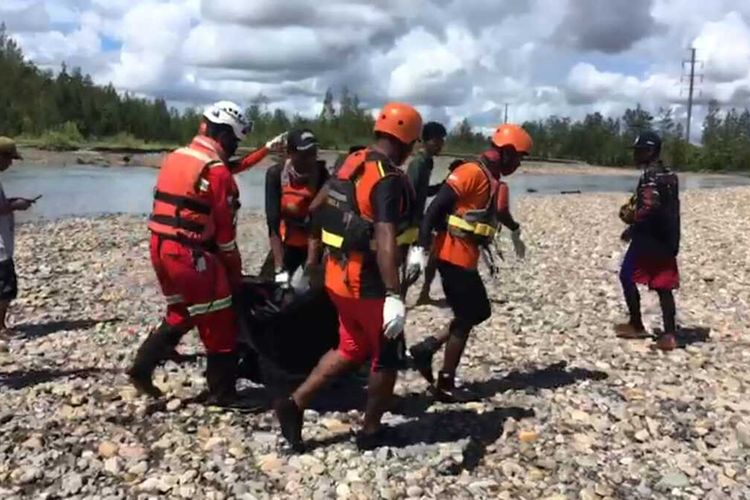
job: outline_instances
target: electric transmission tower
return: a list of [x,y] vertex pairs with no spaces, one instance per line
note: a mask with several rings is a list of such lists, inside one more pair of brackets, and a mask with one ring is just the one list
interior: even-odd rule
[[[683,60],[682,64],[683,72],[681,79],[681,84],[688,83],[688,89],[687,117],[686,130],[686,142],[690,142],[692,111],[696,83],[696,79],[698,80],[697,84],[703,83],[703,75],[695,73],[696,65],[700,65],[702,68],[703,62],[696,60],[696,49],[691,47],[690,52],[691,55],[689,60]],[[688,74],[683,73],[687,70],[689,70]]]

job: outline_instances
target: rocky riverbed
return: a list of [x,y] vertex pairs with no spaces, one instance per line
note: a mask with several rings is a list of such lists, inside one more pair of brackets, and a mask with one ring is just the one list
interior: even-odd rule
[[[479,402],[450,405],[434,403],[424,395],[426,385],[415,373],[404,373],[398,382],[393,410],[386,418],[403,439],[401,446],[360,453],[349,437],[361,418],[361,393],[344,385],[322,396],[314,411],[307,411],[304,435],[314,445],[305,455],[291,456],[280,453],[277,427],[270,410],[250,415],[212,410],[189,402],[204,386],[202,356],[157,370],[157,383],[168,393],[168,401],[155,405],[136,395],[122,375],[141,339],[157,321],[163,305],[148,263],[147,235],[142,217],[112,217],[28,223],[19,228],[16,260],[22,289],[9,318],[19,333],[0,354],[0,498],[126,498],[167,496],[178,498],[458,498],[555,499],[750,498],[750,348],[750,188],[690,191],[683,195],[682,288],[676,298],[684,348],[667,354],[650,350],[650,342],[616,340],[610,326],[625,316],[616,273],[625,247],[617,240],[622,228],[616,216],[623,195],[595,195],[522,198],[515,209],[530,250],[525,262],[515,260],[507,234],[501,239],[505,254],[499,277],[490,283],[494,317],[474,331],[459,376],[483,397]],[[262,218],[243,213],[241,245],[247,272],[256,272],[267,249]],[[411,343],[445,324],[450,312],[439,304],[410,309],[406,337]],[[644,293],[645,319],[652,328],[661,327],[657,299]],[[194,334],[180,348],[186,354],[202,352]],[[432,293],[440,298],[439,280]]]

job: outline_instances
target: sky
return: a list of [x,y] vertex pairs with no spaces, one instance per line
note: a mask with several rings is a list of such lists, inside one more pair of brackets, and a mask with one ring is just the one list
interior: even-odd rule
[[750,0],[735,0],[204,0],[1,0],[0,17],[29,58],[41,66],[58,70],[63,61],[70,67],[79,66],[99,83],[112,82],[117,89],[145,96],[162,97],[177,107],[199,106],[225,98],[246,105],[262,93],[272,106],[309,116],[319,113],[325,89],[348,87],[372,110],[391,99],[415,104],[426,118],[447,122],[452,126],[466,116],[475,127],[491,127],[502,121],[505,103],[509,104],[509,121],[521,122],[556,115],[580,118],[594,110],[614,117],[638,103],[655,114],[660,107],[672,107],[677,120],[685,120],[687,94],[682,61],[695,46],[701,74],[693,117],[693,140],[697,140],[708,99],[716,99],[725,106],[750,107]]

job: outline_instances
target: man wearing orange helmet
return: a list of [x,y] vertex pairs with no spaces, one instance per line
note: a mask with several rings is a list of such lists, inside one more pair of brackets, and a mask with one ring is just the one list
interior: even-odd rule
[[[508,208],[508,187],[500,179],[501,175],[510,175],[519,167],[522,157],[530,152],[532,145],[531,136],[518,125],[504,124],[497,128],[491,140],[491,147],[475,160],[465,162],[453,171],[428,209],[420,227],[418,244],[410,250],[407,265],[409,274],[414,275],[424,271],[428,258],[425,249],[429,243],[434,229],[437,233],[433,246],[446,298],[454,314],[454,318],[445,331],[436,336],[430,336],[410,349],[416,368],[431,385],[438,399],[449,402],[465,399],[466,394],[460,394],[455,387],[455,374],[471,330],[491,316],[491,309],[486,290],[477,269],[480,252],[492,243],[500,223],[510,229],[516,254],[522,258],[526,249],[520,238],[520,226],[513,219]],[[446,344],[443,366],[435,382],[432,369],[433,355]]]
[[327,353],[306,380],[287,398],[277,400],[274,405],[283,436],[296,451],[302,447],[301,433],[303,412],[317,392],[330,381],[362,364],[369,358],[371,365],[367,404],[363,427],[357,438],[358,447],[368,449],[377,446],[385,437],[380,421],[392,395],[397,373],[405,360],[404,329],[406,310],[399,292],[400,236],[409,228],[414,202],[414,193],[408,179],[398,167],[408,158],[421,133],[422,119],[417,110],[406,104],[388,103],[379,114],[374,127],[375,143],[348,156],[322,193],[326,198],[316,213],[314,226],[320,225],[318,237],[325,249],[325,286],[339,313],[339,347]]

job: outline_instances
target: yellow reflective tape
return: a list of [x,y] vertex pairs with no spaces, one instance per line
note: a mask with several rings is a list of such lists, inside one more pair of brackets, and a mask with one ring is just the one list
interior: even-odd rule
[[188,306],[188,311],[191,316],[196,316],[229,308],[232,304],[232,297],[229,296],[224,298],[205,303]]
[[418,238],[418,228],[412,227],[404,231],[404,232],[397,236],[397,245],[403,245],[412,244],[416,242]]
[[498,230],[494,226],[482,223],[470,223],[457,216],[449,216],[448,221],[449,225],[464,231],[480,236],[494,236]]
[[343,244],[343,236],[337,235],[329,232],[322,228],[321,235],[321,239],[324,244],[336,248],[341,248]]
[[475,228],[475,225],[467,222],[463,219],[457,216],[451,215],[448,219],[448,224],[462,230],[473,232]]
[[222,244],[218,244],[219,249],[222,251],[227,252],[235,250],[237,247],[236,240],[230,240],[232,241]]
[[385,171],[383,167],[381,162],[377,162],[377,167],[379,171],[380,176],[383,177],[385,176]]
[[482,236],[492,236],[496,233],[496,229],[490,225],[480,223],[476,225],[475,229],[473,230],[474,234]]

